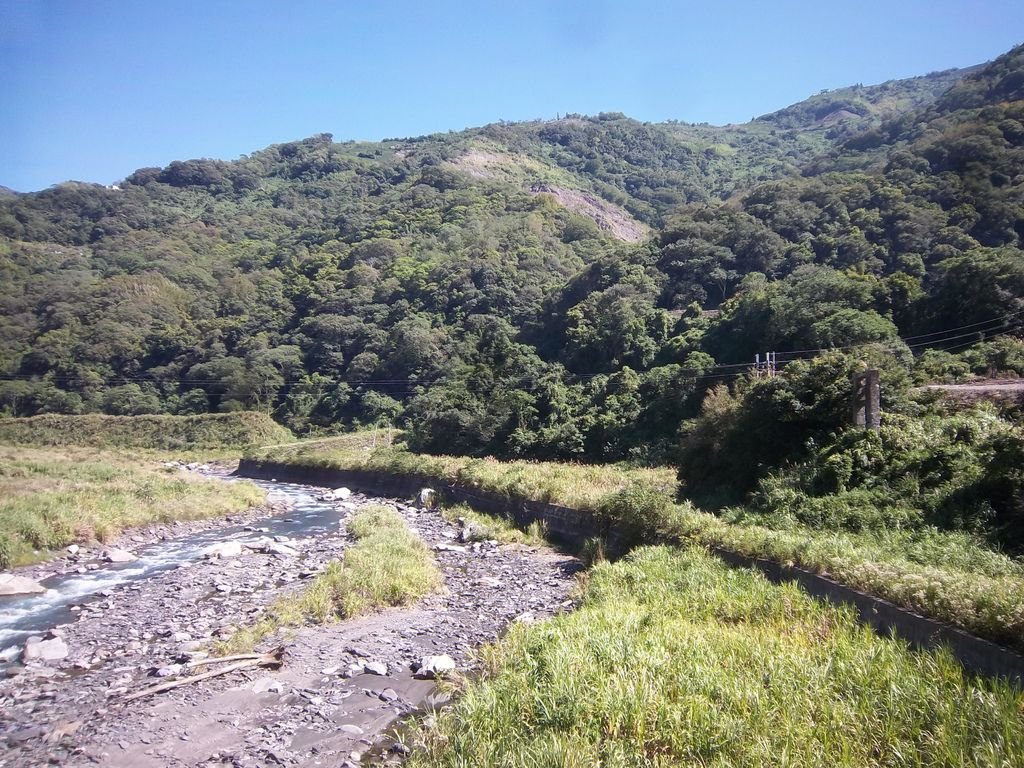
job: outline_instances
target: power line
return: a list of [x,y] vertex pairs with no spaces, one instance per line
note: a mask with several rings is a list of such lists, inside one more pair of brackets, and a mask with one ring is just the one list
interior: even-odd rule
[[907,337],[902,338],[905,342],[942,334],[944,333],[962,330],[968,328],[1003,321],[1009,318],[1018,316],[1024,314],[1024,310],[1019,310],[1014,312],[995,318],[940,331],[933,332],[933,333]]
[[[345,384],[354,386],[407,387],[401,390],[391,389],[391,395],[410,395],[418,393],[419,389],[408,389],[408,387],[428,387],[448,383],[495,382],[534,382],[536,387],[543,386],[535,373],[512,377],[490,376],[449,377],[394,379],[351,379],[324,377],[332,384]],[[989,334],[986,338],[1005,336],[1018,329],[1020,325],[992,334],[993,329],[986,329],[978,327],[1024,315],[1023,309],[999,317],[924,334],[898,338],[910,349],[936,346],[961,339],[975,337],[980,334]],[[157,378],[151,375],[128,376],[103,377],[102,385],[140,383],[219,386],[228,385],[230,380],[221,378]],[[801,349],[781,352],[782,356],[811,355],[837,351],[847,351],[881,345],[882,349],[895,352],[901,349],[892,343],[878,342],[864,342],[855,345]],[[710,371],[741,369],[731,373],[703,373],[685,378],[695,380],[733,378],[746,375],[746,371],[755,366],[751,361],[731,363],[716,363]],[[61,383],[82,383],[86,376],[66,375],[0,374],[0,381],[35,381],[41,379]],[[583,381],[602,376],[611,376],[621,371],[586,373],[563,372],[563,376]],[[279,382],[270,382],[275,387],[293,387],[303,383],[301,379],[284,379]],[[971,332],[913,343],[907,343],[919,339],[940,336],[968,328],[979,328]],[[778,361],[778,367],[807,357]],[[973,341],[954,345],[951,349],[971,345]]]
[[[1016,330],[1018,326],[1012,329],[1001,331],[997,334],[991,334],[995,329],[979,329],[966,333],[912,344],[908,342],[928,336],[937,336],[970,327],[1000,321],[1019,315],[1024,314],[1024,310],[995,319],[948,329],[918,336],[900,337],[895,340],[903,342],[910,349],[931,346],[962,338],[975,337],[980,334],[1004,335],[1012,330]],[[817,354],[833,351],[849,351],[867,347],[881,345],[894,351],[900,349],[891,342],[886,346],[886,342],[881,341],[877,342],[863,342],[852,345],[802,349],[781,352],[782,355]]]

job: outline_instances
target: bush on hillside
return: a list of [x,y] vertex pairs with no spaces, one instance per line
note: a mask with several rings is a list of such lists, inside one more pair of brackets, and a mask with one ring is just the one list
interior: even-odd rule
[[108,416],[95,414],[76,416],[48,414],[25,418],[0,419],[0,442],[12,444],[68,446],[81,445],[108,448],[137,448],[161,450],[240,448],[249,446],[291,442],[295,438],[288,430],[277,424],[268,415],[252,412],[238,412],[229,414],[207,414],[191,416],[146,415],[142,416]]
[[721,385],[709,391],[698,417],[683,424],[678,462],[680,480],[687,495],[712,505],[739,501],[768,472],[801,457],[816,443],[820,444],[845,428],[850,423],[852,374],[873,364],[882,370],[883,410],[910,407],[905,398],[908,379],[905,369],[880,349],[865,348],[854,354],[832,352],[808,361],[798,360],[787,365],[779,376],[739,382],[733,389]]
[[993,543],[1015,552],[1024,551],[1024,537],[1019,529],[1024,516],[1024,434],[987,407],[948,416],[934,414],[924,417],[886,416],[879,432],[849,429],[813,452],[803,461],[762,478],[743,517],[781,529],[801,525],[820,529],[854,531],[912,530],[926,526],[987,536]]

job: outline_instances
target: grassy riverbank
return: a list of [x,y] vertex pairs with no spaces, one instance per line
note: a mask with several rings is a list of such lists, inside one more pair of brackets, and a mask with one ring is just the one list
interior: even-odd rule
[[530,546],[542,546],[547,544],[545,525],[540,521],[535,521],[524,530],[519,528],[508,519],[489,514],[479,512],[464,504],[441,507],[441,515],[448,521],[454,523],[461,521],[469,535],[467,540],[474,541],[494,540],[504,544],[520,544]]
[[423,733],[428,749],[413,754],[411,766],[637,766],[832,766],[1019,765],[1024,758],[1024,695],[1003,685],[969,678],[947,653],[911,653],[900,642],[880,638],[858,624],[849,611],[810,598],[792,585],[774,586],[752,571],[729,569],[699,549],[641,548],[616,564],[600,564],[591,571],[582,606],[576,612],[534,625],[514,625],[504,640],[484,651],[485,676],[467,686],[452,709],[439,716],[436,727]]
[[510,496],[559,504],[583,510],[597,511],[612,494],[631,484],[652,488],[666,494],[673,493],[677,482],[673,468],[631,468],[624,465],[593,465],[530,461],[500,461],[493,459],[417,454],[392,446],[375,444],[375,432],[360,432],[338,437],[270,449],[257,449],[250,452],[250,456],[301,466],[384,471],[399,474],[413,474],[447,483],[488,490]]
[[259,622],[238,631],[217,649],[224,653],[248,652],[265,638],[282,628],[352,617],[380,608],[410,604],[441,587],[442,577],[432,553],[420,537],[410,529],[398,513],[385,507],[368,507],[354,514],[347,524],[348,531],[357,539],[356,543],[345,551],[344,561],[333,561],[302,593],[277,600]]
[[0,567],[25,564],[45,557],[47,551],[76,542],[92,540],[107,541],[123,529],[155,523],[220,516],[248,508],[262,502],[266,495],[252,484],[206,480],[162,467],[157,460],[142,460],[85,448],[42,449],[19,446],[0,445]]
[[803,566],[926,615],[1019,650],[1024,650],[1024,562],[991,549],[981,537],[927,527],[899,530],[829,531],[797,524],[775,529],[740,511],[717,516],[673,500],[676,476],[671,468],[638,469],[615,465],[583,465],[422,455],[389,446],[374,448],[374,433],[357,433],[333,439],[256,452],[252,455],[295,465],[347,469],[364,469],[410,474],[521,498],[559,503],[605,517],[633,531],[635,540],[718,546],[743,554]]
[[39,446],[90,446],[105,449],[144,449],[158,451],[180,451],[241,450],[250,446],[289,443],[295,439],[290,431],[277,424],[267,414],[250,412],[190,416],[109,416],[97,414],[83,415],[44,415],[27,418],[0,418],[0,443]]

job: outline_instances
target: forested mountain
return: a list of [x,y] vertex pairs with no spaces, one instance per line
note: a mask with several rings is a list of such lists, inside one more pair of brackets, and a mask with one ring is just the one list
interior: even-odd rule
[[[1013,341],[996,340],[965,362],[924,348],[962,348],[1015,325],[1024,295],[1024,50],[1019,48],[982,67],[828,92],[744,125],[644,124],[615,113],[493,125],[467,131],[375,143],[335,142],[329,134],[267,148],[235,161],[191,160],[137,170],[115,187],[69,182],[38,193],[0,196],[0,407],[14,416],[38,412],[181,413],[260,408],[299,432],[354,422],[403,421],[421,449],[586,459],[657,458],[673,448],[680,421],[695,416],[706,391],[768,349],[784,360],[825,348],[872,344],[912,373],[934,375],[994,365],[1013,368]],[[941,331],[964,326],[974,335],[951,339]]]

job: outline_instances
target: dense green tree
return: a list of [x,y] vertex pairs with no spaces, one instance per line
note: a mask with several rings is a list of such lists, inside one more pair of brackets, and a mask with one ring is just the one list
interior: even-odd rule
[[[594,460],[665,460],[680,423],[695,418],[710,387],[737,379],[756,354],[773,351],[786,366],[829,349],[845,349],[853,361],[882,363],[918,377],[958,378],[970,373],[1022,372],[1017,343],[1005,337],[1020,329],[1024,179],[1024,49],[1017,48],[984,67],[826,92],[745,125],[646,124],[616,113],[517,123],[383,142],[335,142],[329,133],[270,147],[234,161],[194,159],[136,171],[115,188],[75,183],[0,199],[0,404],[3,413],[265,410],[298,431],[313,432],[386,421],[407,424],[416,447],[439,451]],[[814,410],[804,397],[759,383],[728,397],[720,391],[709,399],[741,421],[763,393],[780,428],[775,462],[818,427],[792,427],[780,398],[805,415]]]

